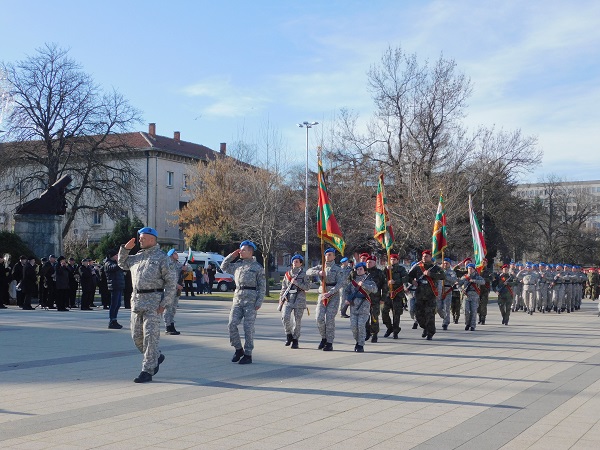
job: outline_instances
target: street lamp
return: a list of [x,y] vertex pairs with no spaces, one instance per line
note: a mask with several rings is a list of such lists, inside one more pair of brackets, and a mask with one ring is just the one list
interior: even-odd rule
[[309,264],[308,257],[308,175],[309,153],[309,129],[318,124],[316,121],[312,122],[305,121],[296,125],[301,128],[306,128],[306,155],[305,178],[305,235],[304,244],[305,248],[304,257],[304,261],[305,267]]

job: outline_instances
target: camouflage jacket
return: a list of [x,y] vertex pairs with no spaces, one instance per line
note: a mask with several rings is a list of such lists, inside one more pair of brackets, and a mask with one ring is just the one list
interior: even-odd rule
[[404,283],[408,283],[409,280],[408,273],[404,267],[399,264],[393,264],[390,270],[391,272],[391,280],[389,280],[389,294],[390,298],[396,292],[398,293],[395,295],[403,295],[403,290],[398,290],[399,288],[404,287]]
[[[325,276],[326,292],[330,293],[333,296],[339,293],[344,287],[348,279],[343,269],[333,261],[325,263]],[[322,269],[322,265],[318,265],[311,268],[307,269],[307,275],[310,277],[318,277]],[[319,293],[322,293],[322,283],[319,283]]]
[[[170,265],[168,256],[160,248],[158,244],[155,246],[138,251],[135,255],[129,255],[129,251],[122,245],[119,250],[118,259],[118,265],[124,270],[130,270],[132,279],[133,291],[134,296],[136,296],[136,291],[143,290],[164,289],[164,295],[161,295],[159,306],[164,306],[173,302],[176,294],[176,276]],[[153,301],[158,297],[157,293],[147,298]],[[143,300],[144,297],[138,297]]]
[[258,263],[255,258],[244,260],[240,259],[234,262],[232,262],[235,257],[233,253],[224,258],[221,264],[221,271],[226,272],[233,273],[236,286],[233,299],[234,302],[253,301],[257,308],[261,307],[263,302],[266,288],[266,283],[263,266]]

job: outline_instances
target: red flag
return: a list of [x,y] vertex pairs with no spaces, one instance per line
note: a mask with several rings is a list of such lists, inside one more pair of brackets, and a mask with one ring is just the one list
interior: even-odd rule
[[327,192],[322,164],[319,158],[318,163],[318,200],[317,223],[317,236],[332,245],[343,255],[345,248],[345,242],[340,228],[334,215],[333,210]]
[[374,238],[380,242],[388,253],[393,246],[394,236],[389,217],[389,213],[387,207],[387,200],[385,196],[384,185],[384,176],[382,172],[379,177],[376,200],[375,215],[375,225]]
[[432,257],[435,258],[442,255],[444,250],[447,246],[447,240],[446,236],[447,228],[444,204],[443,195],[440,192],[440,197],[437,211],[435,219],[432,237]]

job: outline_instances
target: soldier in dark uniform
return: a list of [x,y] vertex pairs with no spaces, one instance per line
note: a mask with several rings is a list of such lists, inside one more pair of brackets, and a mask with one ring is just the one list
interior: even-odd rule
[[495,291],[498,292],[498,304],[502,317],[502,325],[508,325],[514,294],[513,291],[513,287],[519,283],[514,276],[509,271],[509,265],[505,263],[502,267],[502,272],[496,275],[492,285]]
[[[455,324],[458,324],[460,318],[461,304],[461,291],[457,283],[455,283],[452,292],[451,311],[453,318]],[[456,265],[452,268],[455,273],[456,278],[459,279],[469,272],[468,271],[465,266],[468,263],[472,262],[471,258],[467,258]]]
[[51,309],[55,309],[56,295],[56,283],[55,272],[57,263],[56,260],[56,256],[51,254],[48,258],[48,262],[42,267],[43,281],[47,294],[45,306]]
[[31,299],[38,294],[36,266],[36,259],[34,256],[30,256],[27,261],[22,264],[23,268],[23,273],[21,281],[21,289],[23,293],[23,302],[22,309],[27,310],[32,310],[34,309],[31,304]]
[[78,268],[73,257],[70,257],[67,265],[67,269],[69,272],[69,284],[68,307],[71,308],[76,308],[76,302],[78,286],[79,286],[78,279]]
[[[23,279],[23,272],[24,268],[28,261],[26,256],[21,255],[18,261],[13,265],[11,273],[12,279],[16,281],[18,287]],[[17,296],[16,301],[18,306],[22,308],[23,306],[24,293],[22,289],[17,289]]]
[[430,341],[436,332],[435,321],[436,299],[438,295],[437,285],[437,281],[446,279],[443,270],[438,266],[432,262],[431,250],[426,250],[422,252],[422,259],[412,267],[408,274],[409,279],[416,288],[415,297],[415,314],[418,324],[423,330],[422,337],[426,337]]
[[378,343],[378,335],[380,328],[379,321],[379,317],[381,309],[381,304],[388,296],[388,287],[387,278],[384,272],[380,269],[376,267],[376,258],[370,255],[366,262],[367,273],[369,280],[373,281],[377,287],[376,291],[370,294],[370,316],[365,326],[366,328],[366,340],[370,337],[372,343]]
[[[384,299],[384,305],[382,311],[382,320],[387,329],[383,337],[389,337],[393,332],[393,338],[398,340],[398,334],[401,330],[400,323],[400,317],[403,313],[406,300],[404,289],[404,284],[409,282],[408,274],[405,268],[399,264],[399,259],[397,254],[390,254],[390,261],[389,273],[391,276],[388,282],[388,294]],[[392,317],[390,320],[390,310],[392,313]]]
[[480,272],[480,276],[484,279],[485,283],[480,288],[480,299],[479,303],[478,310],[479,319],[478,324],[485,325],[485,321],[487,314],[487,309],[489,298],[489,294],[492,282],[494,278],[494,274],[491,268],[489,268],[487,264],[489,262],[484,258],[482,262],[483,266]]

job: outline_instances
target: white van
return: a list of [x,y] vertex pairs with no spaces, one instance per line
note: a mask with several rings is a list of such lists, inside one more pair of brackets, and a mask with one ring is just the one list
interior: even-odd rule
[[[235,289],[235,283],[232,274],[225,273],[221,271],[220,266],[225,257],[217,253],[209,252],[202,252],[192,251],[192,259],[186,262],[195,270],[199,266],[206,269],[211,264],[215,267],[217,271],[213,285],[213,290],[224,292]],[[185,263],[188,257],[188,252],[177,252],[178,256],[178,260],[181,264]]]

